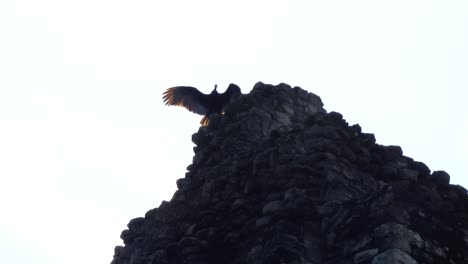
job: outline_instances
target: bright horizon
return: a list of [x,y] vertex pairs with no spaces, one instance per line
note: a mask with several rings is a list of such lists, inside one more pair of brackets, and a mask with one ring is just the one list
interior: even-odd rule
[[21,0],[0,2],[0,204],[3,212],[0,221],[0,263],[72,264],[77,263],[110,263],[114,246],[121,245],[120,233],[132,218],[141,217],[149,210],[159,206],[162,200],[169,200],[176,189],[175,180],[182,178],[193,157],[191,135],[198,130],[201,117],[181,108],[164,106],[161,97],[167,87],[189,84],[208,94],[216,83],[222,93],[229,83],[236,83],[247,94],[258,81],[275,85],[282,82],[305,89],[320,96],[327,111],[339,111],[350,125],[358,123],[366,133],[374,133],[379,144],[401,146],[405,155],[424,163],[432,170],[446,170],[451,176],[451,183],[468,187],[465,165],[468,161],[468,106],[466,102],[468,81],[468,1],[394,1],[387,3],[375,1],[292,1],[288,2],[272,1],[127,1],[32,1]]

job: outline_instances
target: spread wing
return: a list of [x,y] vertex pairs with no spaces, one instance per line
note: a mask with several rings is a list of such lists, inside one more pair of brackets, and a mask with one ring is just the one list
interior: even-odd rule
[[172,105],[185,107],[186,109],[190,111],[201,115],[205,115],[209,113],[209,95],[204,94],[197,90],[196,88],[188,86],[178,86],[167,89],[163,94],[163,99],[166,105]]
[[226,91],[222,96],[223,96],[223,104],[226,104],[233,100],[233,99],[238,97],[241,95],[242,95],[240,88],[235,84],[231,83],[228,87]]

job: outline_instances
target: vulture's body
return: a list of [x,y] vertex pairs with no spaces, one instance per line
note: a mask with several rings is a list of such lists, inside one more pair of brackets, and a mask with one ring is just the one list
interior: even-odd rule
[[205,126],[209,123],[208,116],[214,113],[218,113],[220,114],[224,112],[224,107],[230,102],[232,98],[241,95],[240,88],[234,84],[230,84],[225,93],[221,94],[217,92],[217,84],[211,94],[204,94],[197,90],[196,88],[188,86],[178,86],[167,89],[163,94],[163,99],[166,105],[171,105],[182,106],[190,111],[204,116],[200,123]]

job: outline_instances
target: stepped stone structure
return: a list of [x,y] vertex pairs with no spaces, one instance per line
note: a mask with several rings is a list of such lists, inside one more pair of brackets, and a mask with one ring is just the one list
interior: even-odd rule
[[184,178],[177,180],[178,189],[171,200],[147,212],[144,217],[132,219],[121,235],[125,245],[116,247],[112,264],[258,264],[268,263],[315,264],[336,263],[342,264],[445,263],[468,264],[468,201],[466,188],[449,184],[449,175],[443,171],[431,172],[426,165],[403,155],[402,149],[397,146],[383,146],[376,143],[374,135],[363,133],[358,125],[349,125],[338,112],[325,112],[320,98],[299,88],[281,84],[276,86],[257,83],[250,94],[244,95],[230,105],[224,114],[211,117],[210,125],[201,128],[193,137],[195,157]]

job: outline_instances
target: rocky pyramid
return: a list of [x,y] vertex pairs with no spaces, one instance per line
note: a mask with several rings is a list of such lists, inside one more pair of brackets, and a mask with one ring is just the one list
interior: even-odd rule
[[209,126],[201,128],[193,137],[195,155],[185,177],[177,181],[178,189],[169,203],[165,201],[157,208],[148,211],[144,217],[132,219],[121,235],[126,246],[116,246],[112,264],[163,264],[202,263],[206,264],[277,263],[317,264],[322,263],[390,264],[397,263],[468,263],[468,204],[467,191],[463,187],[449,184],[449,175],[442,171],[431,172],[426,165],[403,155],[401,147],[376,145],[374,134],[363,133],[358,125],[349,126],[339,113],[325,111],[320,98],[297,87],[292,88],[285,84],[275,86],[257,83],[251,93],[243,96],[231,104],[223,116],[214,116]]

